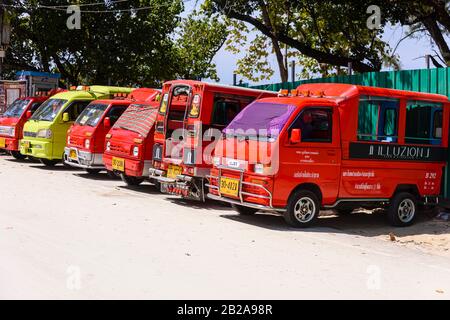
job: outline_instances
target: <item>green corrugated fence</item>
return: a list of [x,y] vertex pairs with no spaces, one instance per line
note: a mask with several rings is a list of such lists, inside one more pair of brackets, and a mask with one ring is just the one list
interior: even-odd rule
[[[342,83],[363,85],[415,91],[441,94],[450,97],[450,68],[438,68],[436,69],[427,69],[380,72],[374,72],[359,74],[348,76],[337,76],[326,78],[322,78],[281,83],[270,84],[266,85],[250,86],[250,88],[260,89],[274,91],[278,91],[281,89],[294,89],[302,84],[311,83]],[[445,175],[444,195],[450,199],[450,152],[449,152],[447,169]]]
[[337,76],[325,78],[320,78],[291,82],[279,83],[264,85],[250,86],[250,88],[261,89],[273,91],[278,91],[281,89],[293,89],[302,84],[326,82],[329,83],[343,83],[399,89],[442,94],[450,97],[450,68],[440,68],[438,69],[426,69],[398,71],[376,72],[357,74],[350,76]]

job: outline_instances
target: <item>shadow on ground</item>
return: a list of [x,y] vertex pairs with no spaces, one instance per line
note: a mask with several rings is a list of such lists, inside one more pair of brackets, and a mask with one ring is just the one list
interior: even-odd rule
[[231,212],[231,206],[226,203],[211,201],[208,200],[205,202],[198,201],[194,200],[184,199],[180,197],[168,195],[167,196],[166,200],[170,201],[173,204],[185,207],[187,207],[195,209],[218,210],[230,210]]
[[400,237],[424,234],[438,235],[450,233],[450,223],[433,219],[427,212],[421,212],[417,218],[415,224],[409,227],[400,228],[389,225],[384,211],[378,210],[372,212],[363,211],[361,212],[356,211],[352,214],[339,216],[334,214],[330,211],[321,212],[321,216],[312,227],[304,229],[299,229],[293,228],[287,225],[282,216],[266,213],[259,213],[253,216],[229,215],[222,215],[223,218],[272,230],[279,231],[283,231],[339,233],[372,237],[388,235],[392,232],[395,235]]

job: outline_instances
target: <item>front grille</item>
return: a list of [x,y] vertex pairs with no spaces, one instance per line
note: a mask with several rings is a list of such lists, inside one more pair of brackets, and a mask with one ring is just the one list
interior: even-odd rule
[[122,146],[118,145],[115,145],[111,143],[110,148],[111,151],[123,154],[127,154],[129,153],[127,149]]
[[37,133],[33,132],[24,131],[23,133],[24,137],[31,137],[35,138],[37,135]]

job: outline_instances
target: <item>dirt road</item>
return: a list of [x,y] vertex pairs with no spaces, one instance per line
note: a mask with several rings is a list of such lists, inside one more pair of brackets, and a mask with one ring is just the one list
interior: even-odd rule
[[[104,173],[92,177],[81,171],[57,167],[51,171],[38,163],[18,162],[0,154],[0,298],[87,298],[212,299],[221,298],[232,299],[385,298],[450,298],[450,262],[448,235],[448,223],[423,220],[410,229],[394,229],[386,226],[383,217],[379,215],[356,214],[346,217],[323,217],[316,227],[306,230],[297,230],[287,227],[281,217],[259,214],[253,217],[239,217],[230,208],[214,203],[201,204],[183,201],[157,193],[149,183],[135,189],[126,188],[120,180],[109,180]],[[396,242],[388,241],[390,231],[397,236]]]

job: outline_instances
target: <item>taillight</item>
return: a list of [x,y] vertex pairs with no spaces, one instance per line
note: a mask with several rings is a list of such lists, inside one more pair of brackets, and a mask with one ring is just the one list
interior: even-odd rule
[[189,113],[189,117],[193,118],[197,118],[199,116],[200,112],[200,107],[201,99],[200,95],[196,94],[193,98]]
[[183,158],[183,163],[187,165],[194,165],[196,162],[196,158],[195,151],[191,149],[184,149]]
[[196,132],[195,127],[195,125],[191,124],[192,125],[188,125],[187,128],[187,134],[190,136],[195,136]]
[[163,133],[164,131],[164,122],[162,121],[157,121],[156,123],[155,130],[156,132]]
[[162,160],[162,145],[158,144],[154,144],[153,149],[153,160]]

